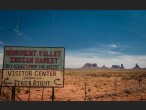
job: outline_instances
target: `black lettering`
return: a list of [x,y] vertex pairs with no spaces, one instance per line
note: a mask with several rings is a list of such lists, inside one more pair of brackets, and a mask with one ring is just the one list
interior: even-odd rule
[[12,71],[8,71],[8,75],[11,76]]

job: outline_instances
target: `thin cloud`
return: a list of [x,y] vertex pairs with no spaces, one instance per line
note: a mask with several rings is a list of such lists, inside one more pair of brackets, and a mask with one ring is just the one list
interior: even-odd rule
[[30,36],[24,35],[25,38],[28,38]]
[[26,37],[27,38],[23,38],[27,40],[31,40],[31,39]]
[[120,55],[123,55],[124,53],[118,51],[114,51],[109,49],[97,47],[98,48],[87,48],[76,50],[70,51],[66,53],[69,55],[83,56],[86,57],[96,57],[97,56],[103,58],[112,57],[116,57]]
[[[119,48],[119,46],[117,46],[116,44],[99,44],[98,47],[103,48],[103,49]],[[121,47],[121,46],[120,46]]]
[[110,47],[115,48],[119,47],[117,45],[113,44],[111,45],[108,46]]
[[[140,67],[145,68],[146,68],[146,64],[145,59],[146,59],[146,55],[129,55],[119,52],[117,52],[109,50],[102,50],[91,48],[92,49],[87,49],[72,51],[68,51],[66,52],[65,61],[65,67],[68,68],[78,68],[82,67],[85,63],[97,63],[98,66],[101,67],[104,65],[110,68],[111,67],[113,66],[111,65],[117,65],[124,64],[124,67],[127,69],[131,69],[136,65],[134,64],[138,63]],[[98,52],[95,50],[99,50]]]
[[3,48],[0,47],[0,53],[3,53]]
[[20,36],[27,40],[31,40],[29,36],[23,34],[23,33],[16,29],[12,30],[19,36]]
[[18,34],[19,32],[19,30],[15,29],[13,31]]
[[23,36],[23,34],[22,33],[18,33],[19,36]]
[[0,41],[0,44],[5,44],[5,42],[4,41]]
[[125,55],[113,58],[102,58],[97,56],[95,57],[91,57],[93,58],[87,57],[89,58],[82,56],[75,56],[71,55],[73,56],[66,55],[65,58],[65,67],[68,68],[78,68],[82,67],[85,63],[97,63],[98,66],[101,67],[104,65],[110,68],[111,67],[113,66],[111,65],[118,65],[123,64],[126,69],[132,69],[135,65],[137,63],[141,66],[139,67],[146,68],[146,62],[144,61],[143,61],[146,57],[146,56],[134,56],[126,55],[125,57]]
[[119,52],[108,50],[108,54],[109,53],[113,55],[119,55],[123,53]]

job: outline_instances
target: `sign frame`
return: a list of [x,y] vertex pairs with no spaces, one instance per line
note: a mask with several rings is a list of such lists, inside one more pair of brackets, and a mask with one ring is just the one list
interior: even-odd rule
[[[2,73],[1,87],[7,87],[7,85],[4,86],[3,84],[4,82],[3,83],[4,70],[18,70],[16,69],[4,69],[4,65],[5,55],[5,48],[7,47],[11,47],[9,48],[13,47],[17,47],[20,48],[18,47],[22,48],[20,47],[24,48],[22,47],[27,48],[41,48],[39,49],[47,48],[54,49],[52,48],[56,49],[59,48],[63,49],[63,53],[61,54],[63,54],[62,58],[63,56],[62,62],[63,60],[62,71],[61,71],[63,74],[62,79],[63,77],[63,82],[62,86],[32,86],[34,85],[30,86],[14,86],[17,87],[26,87],[39,88],[43,88],[41,87],[46,88],[54,88],[52,87],[57,88],[63,88],[64,86],[64,77],[65,71],[64,73],[65,65],[65,47],[45,47],[31,46],[4,46],[3,60]],[[27,69],[20,69],[25,71]],[[49,71],[51,69],[45,69]],[[40,69],[34,69],[37,70],[42,70]],[[15,87],[13,86],[8,86],[11,87]],[[32,70],[31,68],[30,71]],[[54,71],[56,70],[55,68]]]

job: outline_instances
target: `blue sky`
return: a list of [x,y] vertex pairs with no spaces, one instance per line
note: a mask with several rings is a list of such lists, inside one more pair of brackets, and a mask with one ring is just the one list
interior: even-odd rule
[[[19,24],[18,21],[18,10],[0,10],[0,65],[2,65],[3,59],[3,46],[9,45],[10,46],[35,46],[48,47],[52,46],[59,47],[66,47],[66,57],[65,67],[76,68],[83,66],[85,62],[93,63],[97,63],[98,66],[107,65],[105,66],[110,67],[114,64],[124,64],[125,68],[133,68],[137,62],[141,67],[146,67],[146,22],[146,10],[19,10]],[[53,23],[53,15],[54,17],[54,26]],[[16,29],[18,24],[18,30]]]

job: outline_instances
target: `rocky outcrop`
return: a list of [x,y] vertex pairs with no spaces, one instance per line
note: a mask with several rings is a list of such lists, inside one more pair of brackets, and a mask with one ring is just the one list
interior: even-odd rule
[[139,65],[136,63],[135,67],[132,69],[141,69]]
[[95,63],[90,65],[93,67],[91,68],[97,68],[97,64]]
[[91,68],[98,68],[97,64],[96,63],[90,64],[92,63],[87,63],[81,68],[88,68],[86,69]]
[[122,63],[120,67],[120,65],[112,65],[112,67],[110,68],[115,69],[124,69],[124,65]]
[[87,63],[82,67],[80,68],[83,69],[107,69],[109,68],[104,65],[102,67],[98,67],[96,63],[90,64],[92,63]]
[[[93,63],[86,63],[86,65],[85,63],[83,67],[80,68],[83,69],[125,69],[123,64],[119,65],[113,65],[111,66],[113,67],[109,68],[104,65],[102,67],[98,67],[96,63],[91,64]],[[140,66],[136,63],[135,67],[131,69],[146,69],[146,68],[140,68]]]

